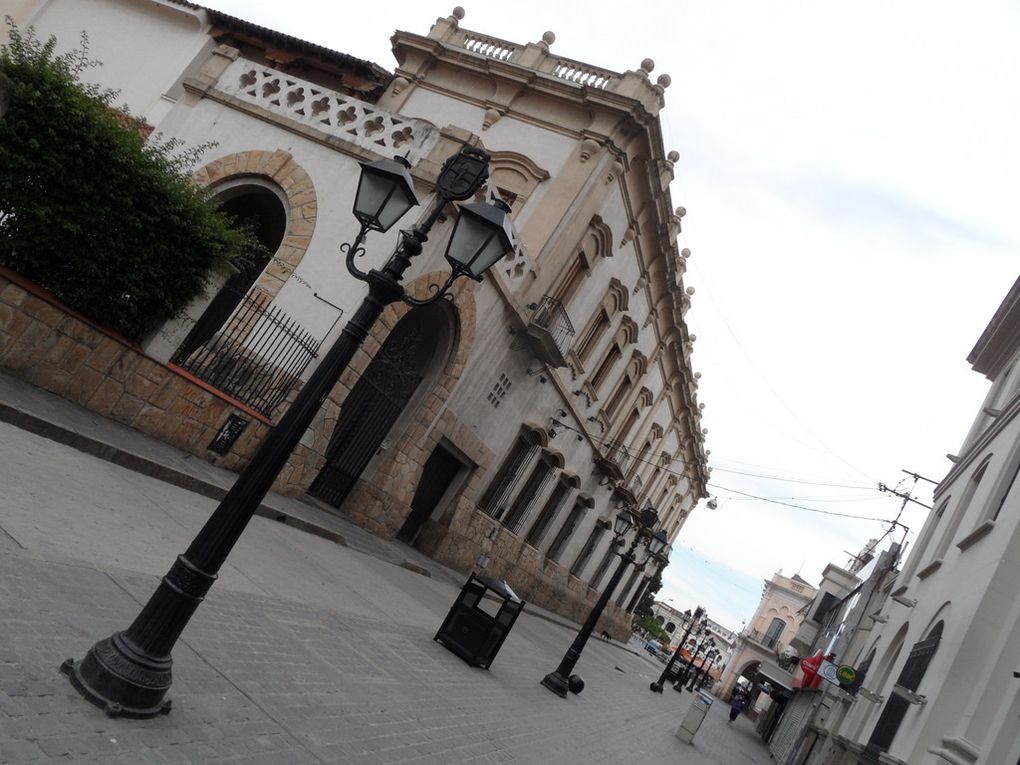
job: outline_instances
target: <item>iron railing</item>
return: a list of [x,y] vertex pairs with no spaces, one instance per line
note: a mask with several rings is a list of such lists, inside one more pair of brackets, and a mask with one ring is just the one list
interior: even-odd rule
[[561,354],[565,354],[576,332],[562,303],[553,297],[546,295],[535,305],[529,324],[533,326],[542,328],[547,332]]
[[254,297],[247,295],[242,297],[235,311],[221,329],[184,358],[173,359],[181,368],[268,417],[286,398],[311,360],[317,356],[321,343],[281,309],[271,305],[271,298],[258,292]]

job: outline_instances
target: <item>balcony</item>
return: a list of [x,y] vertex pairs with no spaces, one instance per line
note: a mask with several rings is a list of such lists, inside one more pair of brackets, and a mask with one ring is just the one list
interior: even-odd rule
[[215,88],[221,93],[247,106],[257,107],[285,120],[319,132],[331,138],[354,144],[377,155],[389,156],[400,154],[407,156],[412,164],[426,156],[439,139],[439,131],[426,122],[397,116],[345,94],[333,91],[301,78],[243,58],[237,58],[220,76]]
[[628,454],[622,443],[612,441],[603,444],[601,452],[596,454],[594,461],[597,469],[612,480],[620,481],[623,477]]
[[625,504],[632,505],[636,505],[642,490],[643,482],[639,474],[635,473],[626,481],[620,481],[614,488],[614,495],[622,500]]
[[549,296],[544,296],[540,302],[529,306],[533,311],[524,333],[536,357],[553,368],[567,366],[566,354],[575,334],[573,326],[562,304],[557,300]]
[[746,638],[769,650],[774,650],[778,648],[779,644],[779,635],[770,635],[753,629],[744,632]]

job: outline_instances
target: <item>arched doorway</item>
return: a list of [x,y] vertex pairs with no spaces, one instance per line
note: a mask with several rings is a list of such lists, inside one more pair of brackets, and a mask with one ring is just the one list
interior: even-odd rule
[[[901,693],[892,692],[889,696],[864,751],[860,761],[864,765],[878,765],[881,753],[888,751],[905,716],[911,705],[911,701]],[[929,632],[926,638],[914,644],[895,684],[909,692],[917,691],[940,642],[945,623],[939,620]]]
[[223,327],[279,248],[286,234],[288,213],[283,192],[273,184],[250,178],[241,178],[226,183],[218,188],[213,200],[219,210],[232,218],[237,223],[251,229],[261,248],[244,268],[230,277],[211,301],[174,354],[175,361],[182,362],[207,342]]
[[308,494],[334,507],[339,508],[404,412],[414,412],[415,406],[408,406],[426,392],[446,362],[453,339],[454,321],[451,308],[443,301],[427,307],[412,309],[396,324],[384,343],[344,401],[326,452],[326,463],[309,489]]

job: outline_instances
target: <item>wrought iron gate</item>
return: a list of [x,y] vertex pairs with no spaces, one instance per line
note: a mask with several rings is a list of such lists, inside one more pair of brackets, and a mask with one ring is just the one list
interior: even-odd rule
[[417,369],[407,368],[418,361],[418,353],[407,346],[417,343],[418,338],[412,336],[385,343],[343,403],[339,418],[326,453],[326,464],[309,489],[309,494],[335,507],[340,506],[413,395],[423,378]]

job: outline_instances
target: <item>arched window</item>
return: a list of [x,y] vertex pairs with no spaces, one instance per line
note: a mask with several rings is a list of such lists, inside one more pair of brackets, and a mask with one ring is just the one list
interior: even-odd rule
[[[911,705],[909,699],[893,691],[889,697],[865,749],[865,760],[878,762],[878,754],[888,751],[905,716]],[[895,684],[913,693],[918,690],[940,642],[944,624],[940,620],[930,631],[926,638],[914,644]]]
[[547,484],[553,477],[557,469],[561,469],[564,463],[562,456],[557,453],[543,450],[542,454],[535,464],[530,474],[508,510],[501,520],[504,526],[512,533],[517,534],[524,525],[537,497],[541,496]]
[[555,487],[536,518],[526,537],[526,542],[535,547],[540,546],[552,521],[561,508],[566,502],[570,493],[579,486],[579,479],[575,475],[564,472],[560,476]]
[[560,557],[580,523],[585,512],[594,506],[594,501],[589,495],[581,494],[577,498],[567,518],[561,527],[547,553],[547,557],[551,560],[558,562]]
[[212,204],[239,224],[248,227],[254,234],[261,248],[260,252],[242,269],[230,277],[211,301],[176,351],[174,357],[179,363],[186,360],[221,329],[258,278],[280,246],[286,234],[288,212],[283,191],[270,182],[246,178],[226,182],[217,188]]
[[597,522],[577,557],[571,567],[570,572],[576,576],[580,576],[590,559],[593,552],[601,540],[606,530],[607,526],[602,523]]
[[763,639],[763,644],[770,648],[775,647],[787,625],[783,619],[774,617],[767,630]]
[[485,513],[497,519],[501,517],[508,508],[513,489],[521,477],[530,459],[547,441],[544,431],[533,427],[525,427],[511,446],[498,470],[483,494],[478,506]]
[[597,261],[611,254],[612,232],[599,215],[594,215],[575,251],[555,281],[551,296],[566,308],[577,293],[584,279],[590,276]]
[[937,547],[932,557],[932,561],[943,559],[947,552],[956,534],[977,489],[984,476],[992,455],[988,455],[973,473],[967,483],[955,509],[949,519],[941,536]]
[[676,628],[676,624],[671,621],[666,623],[664,629],[666,632],[672,634]]

